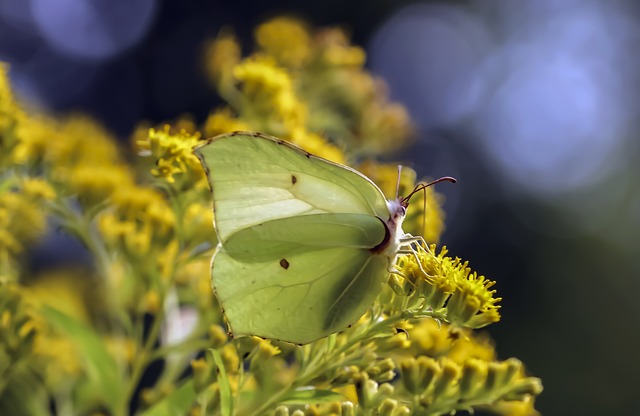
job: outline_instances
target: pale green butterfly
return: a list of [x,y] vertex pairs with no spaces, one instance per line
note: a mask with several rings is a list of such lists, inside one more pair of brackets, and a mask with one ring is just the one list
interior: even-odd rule
[[419,239],[402,232],[402,224],[410,196],[388,201],[378,187],[368,178],[352,168],[317,157],[283,140],[253,132],[237,132],[212,138],[194,150],[206,171],[213,196],[214,222],[219,242],[212,261],[212,283],[233,335],[252,335],[299,344],[309,343],[345,329],[363,315],[386,284],[390,271],[401,248]]

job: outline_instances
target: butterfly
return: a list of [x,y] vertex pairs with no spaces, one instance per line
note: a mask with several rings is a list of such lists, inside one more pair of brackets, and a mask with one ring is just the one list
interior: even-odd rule
[[212,138],[194,149],[207,174],[213,197],[214,223],[219,241],[212,260],[212,286],[225,314],[231,333],[236,336],[249,335],[301,344],[306,344],[343,330],[358,320],[370,307],[387,282],[397,255],[416,238],[403,232],[402,225],[408,204],[408,197],[387,200],[380,189],[368,178],[352,168],[317,157],[288,142],[256,132],[235,132]]

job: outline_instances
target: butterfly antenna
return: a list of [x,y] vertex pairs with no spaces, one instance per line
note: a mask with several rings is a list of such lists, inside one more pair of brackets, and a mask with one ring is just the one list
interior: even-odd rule
[[[421,183],[417,184],[411,193],[405,197],[401,201],[403,205],[407,205],[411,197],[418,192],[430,186],[434,185],[438,183],[448,181],[446,182],[456,183],[457,181],[454,177],[446,176],[427,183]],[[425,195],[425,201],[426,199],[426,193]]]
[[[427,200],[426,191],[424,191],[423,194],[423,204],[422,227],[422,232],[423,234],[426,227],[426,206]],[[425,189],[424,187],[423,190]]]

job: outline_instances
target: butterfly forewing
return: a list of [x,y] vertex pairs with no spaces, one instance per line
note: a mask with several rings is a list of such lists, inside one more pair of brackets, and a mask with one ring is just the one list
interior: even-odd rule
[[388,212],[385,198],[377,187],[367,178],[356,171],[311,155],[300,149],[280,140],[255,133],[236,133],[211,139],[206,145],[196,148],[196,153],[208,169],[208,178],[213,192],[216,229],[221,242],[237,231],[273,219],[318,213],[359,213],[377,216],[386,220]]

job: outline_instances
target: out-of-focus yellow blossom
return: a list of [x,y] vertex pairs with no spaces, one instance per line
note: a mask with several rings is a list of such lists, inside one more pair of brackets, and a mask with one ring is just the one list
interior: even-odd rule
[[496,359],[495,349],[493,344],[489,338],[484,334],[474,334],[470,331],[465,329],[459,329],[449,324],[443,323],[438,323],[435,319],[425,318],[420,319],[418,323],[408,330],[411,346],[407,352],[413,356],[426,355],[433,357],[437,357],[446,356],[458,364],[462,364],[470,359],[478,359],[486,361],[491,361]]
[[160,299],[160,295],[155,289],[151,289],[145,293],[143,297],[142,304],[142,308],[146,313],[155,314],[160,310],[162,306]]
[[199,133],[192,135],[183,130],[177,134],[171,134],[169,125],[165,125],[162,130],[150,129],[147,138],[136,142],[139,154],[145,157],[150,156],[155,162],[155,167],[150,171],[154,176],[162,178],[172,184],[176,184],[176,177],[179,189],[191,188],[195,186],[205,186],[206,182],[198,158],[193,154],[192,149],[200,140]]
[[56,193],[52,186],[48,182],[43,179],[39,178],[28,177],[23,179],[20,186],[22,192],[26,197],[38,202],[43,201],[51,201],[55,199]]
[[[6,382],[10,382],[10,372],[14,366],[23,364],[22,359],[29,358],[32,352],[33,341],[38,329],[37,325],[34,321],[32,312],[25,302],[25,295],[21,288],[15,283],[11,282],[0,282],[0,379]],[[6,383],[0,382],[0,396]]]
[[273,58],[263,55],[257,55],[244,60],[233,69],[233,75],[240,83],[243,96],[242,105],[243,118],[247,119],[251,124],[263,128],[260,130],[277,133],[284,132],[295,126],[302,126],[306,124],[307,111],[306,107],[298,98],[295,91],[293,81],[289,73],[283,68],[278,66]]
[[462,336],[460,336],[453,342],[450,350],[448,353],[448,357],[457,363],[462,364],[470,359],[477,359],[489,362],[496,359],[495,346],[489,337],[485,333],[475,334],[468,332],[463,332]]
[[176,271],[175,279],[177,284],[191,288],[189,292],[193,298],[194,304],[201,310],[216,311],[215,307],[216,299],[211,287],[210,273],[211,267],[211,260],[209,256],[204,256],[187,263],[182,267]]
[[217,85],[224,88],[225,84],[229,84],[233,67],[241,60],[241,52],[240,47],[234,35],[228,30],[223,30],[216,39],[207,44],[205,50],[205,69],[211,80]]
[[30,302],[34,307],[41,308],[45,305],[56,309],[73,318],[78,321],[86,323],[90,322],[89,315],[85,301],[87,297],[89,286],[88,278],[85,273],[79,271],[69,270],[56,270],[36,277],[24,290],[28,297]]
[[501,401],[496,404],[491,406],[487,406],[487,409],[493,414],[501,416],[540,416],[541,414],[534,407],[535,402],[532,397],[528,397],[521,401]]
[[87,206],[91,206],[108,201],[108,200],[115,191],[120,188],[133,186],[133,176],[129,169],[123,165],[93,165],[84,164],[82,165],[73,167],[66,172],[66,179],[65,183],[70,191],[77,195],[80,202]]
[[9,79],[7,74],[8,70],[8,66],[0,61],[0,166],[9,163],[14,148],[18,141],[16,130],[19,123],[24,119],[25,115],[20,107],[17,103],[11,89]]
[[298,68],[308,61],[311,51],[310,38],[308,30],[302,22],[296,19],[285,17],[279,17],[268,21],[258,26],[255,32],[256,43],[261,48],[261,52],[271,55],[283,66],[293,68]]
[[242,120],[233,115],[231,109],[226,107],[211,112],[206,120],[204,127],[205,137],[211,137],[226,133],[237,131],[246,131],[251,130],[251,126]]
[[34,341],[34,357],[39,367],[39,372],[44,376],[46,385],[53,391],[62,390],[67,390],[70,383],[72,383],[85,372],[84,366],[80,359],[81,355],[77,345],[73,341],[68,338],[52,335],[37,335]]
[[345,156],[343,152],[336,146],[331,144],[321,136],[301,128],[295,128],[287,135],[284,138],[302,148],[312,154],[337,163],[346,163]]
[[452,346],[456,341],[452,336],[450,330],[450,326],[446,324],[439,324],[435,319],[426,318],[421,320],[408,331],[408,337],[411,341],[410,353],[415,356],[422,355],[427,355],[433,357],[438,357],[446,354],[451,350]]
[[130,254],[136,257],[143,257],[149,254],[150,250],[164,247],[172,236],[175,223],[175,217],[174,213],[160,194],[152,189],[140,187],[126,187],[116,190],[112,197],[113,208],[101,214],[98,224],[101,232],[107,241],[120,247]]
[[191,244],[199,244],[206,241],[210,241],[215,242],[215,233],[210,232],[213,222],[213,211],[209,205],[201,202],[196,202],[187,206],[182,221],[182,228],[183,238]]
[[351,45],[348,38],[343,30],[337,28],[323,29],[317,34],[315,39],[321,55],[321,59],[325,60],[328,66],[343,67],[360,67],[364,65],[366,55],[363,49],[359,47]]
[[[46,216],[46,211],[38,199],[29,196],[19,191],[14,192],[10,191],[0,192],[0,256],[3,260],[20,253],[24,250],[25,246],[36,241],[44,234],[47,225]],[[45,190],[41,189],[38,192]]]
[[107,350],[116,360],[118,362],[132,363],[136,355],[137,345],[133,339],[114,336],[109,336],[103,339],[107,349]]
[[[14,161],[21,164],[34,163],[41,160],[50,166],[54,171],[54,175],[66,172],[76,165],[87,165],[92,166],[118,163],[120,158],[115,139],[100,125],[92,119],[83,115],[71,115],[61,120],[56,120],[43,115],[34,115],[21,122],[17,130],[20,140],[14,151]],[[60,172],[55,171],[60,168]]]
[[364,107],[361,118],[359,138],[367,148],[361,151],[376,154],[380,154],[395,150],[412,135],[413,129],[408,112],[402,105],[395,103],[389,103],[384,99],[379,98],[376,100],[372,100]]

